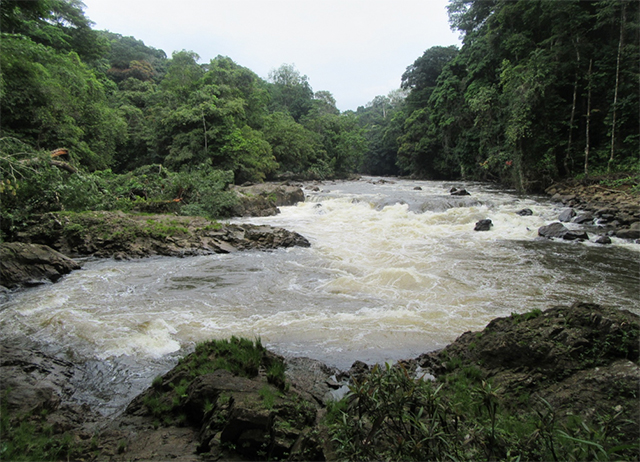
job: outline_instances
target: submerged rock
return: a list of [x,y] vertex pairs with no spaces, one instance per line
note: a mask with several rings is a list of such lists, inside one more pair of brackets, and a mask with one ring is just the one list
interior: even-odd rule
[[531,216],[533,215],[533,211],[532,210],[528,208],[525,208],[521,210],[516,212],[517,215],[522,216]]
[[453,188],[450,190],[450,194],[454,196],[466,196],[471,194],[465,189],[461,189]]

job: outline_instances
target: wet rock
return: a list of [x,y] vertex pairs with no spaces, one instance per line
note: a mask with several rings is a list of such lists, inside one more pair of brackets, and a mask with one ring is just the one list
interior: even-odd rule
[[627,239],[631,239],[631,240],[640,238],[640,229],[620,229],[615,232],[615,236],[620,238]]
[[566,240],[588,240],[589,238],[587,233],[583,231],[572,231],[565,227],[561,222],[555,222],[548,225],[538,228],[538,235],[545,238],[560,238]]
[[532,210],[528,208],[525,208],[521,210],[516,212],[517,215],[522,216],[531,216],[533,215],[533,211]]
[[81,268],[78,263],[45,245],[11,242],[9,243],[0,243],[0,285],[9,288],[20,286],[41,284],[47,282],[54,282],[58,280],[64,275]]
[[419,191],[420,191],[423,189],[419,186],[417,186],[412,189]]
[[476,222],[475,226],[474,231],[489,231],[493,225],[491,220],[489,219],[484,219],[477,222]]
[[589,240],[589,237],[587,233],[583,231],[571,231],[570,229],[570,231],[565,234],[564,233],[563,239],[566,240]]
[[23,417],[38,416],[46,416],[43,422],[52,427],[52,433],[60,433],[74,428],[80,433],[82,426],[95,421],[98,417],[90,408],[73,403],[72,398],[76,390],[74,383],[83,379],[83,371],[77,366],[70,362],[43,352],[36,345],[22,339],[13,339],[5,344],[0,345],[0,390],[2,390],[2,401],[9,411],[9,419],[13,425]]
[[450,194],[454,196],[466,196],[471,194],[465,189],[461,189],[453,188],[450,190]]
[[569,222],[573,219],[572,218],[576,216],[576,211],[572,208],[568,208],[570,209],[566,209],[559,215],[558,220],[561,222]]
[[615,409],[622,414],[620,422],[627,420],[623,427],[623,440],[638,441],[640,410],[637,393],[640,370],[638,363],[640,343],[640,317],[628,311],[586,303],[576,303],[569,307],[554,307],[544,311],[536,310],[523,314],[513,314],[509,317],[493,319],[482,332],[467,332],[441,351],[417,357],[418,364],[436,368],[436,376],[450,373],[451,358],[458,358],[459,369],[471,365],[479,369],[482,377],[490,377],[505,405],[520,409],[519,393],[543,399],[552,405],[557,418],[577,414],[589,420],[608,413]]
[[587,212],[588,213],[583,213],[577,216],[573,219],[573,222],[578,224],[589,223],[593,222],[594,218],[592,214]]
[[538,230],[538,235],[542,237],[549,238],[562,238],[569,230],[561,222],[555,222],[548,225],[540,227]]
[[606,244],[611,244],[612,242],[609,236],[601,236],[595,241],[597,244],[608,245]]

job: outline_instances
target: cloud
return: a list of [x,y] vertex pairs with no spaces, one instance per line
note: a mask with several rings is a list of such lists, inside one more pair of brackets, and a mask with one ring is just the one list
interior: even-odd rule
[[184,49],[195,51],[204,63],[218,55],[228,56],[241,65],[248,67],[262,77],[267,78],[268,72],[284,63],[295,64],[301,73],[307,75],[314,91],[325,90],[332,92],[341,110],[354,109],[365,104],[379,94],[386,94],[400,85],[400,78],[405,69],[427,49],[433,46],[459,44],[457,33],[450,31],[445,7],[448,0],[182,0],[85,0],[86,15],[96,23],[96,28],[133,36],[148,45],[164,50],[167,54]]

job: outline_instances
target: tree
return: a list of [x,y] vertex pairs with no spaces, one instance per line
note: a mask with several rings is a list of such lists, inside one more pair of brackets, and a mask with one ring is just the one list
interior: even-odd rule
[[278,171],[283,173],[288,172],[297,174],[301,174],[309,170],[316,161],[316,153],[318,149],[318,138],[315,133],[308,130],[302,125],[297,123],[288,113],[278,112],[274,112],[265,118],[263,132],[265,139],[271,146],[273,155],[279,166]]
[[272,84],[270,87],[271,101],[270,108],[271,112],[288,112],[294,119],[297,122],[310,111],[313,105],[313,91],[309,83],[306,75],[301,75],[294,65],[286,64],[282,64],[278,69],[272,70],[269,74],[269,79]]
[[425,51],[423,55],[410,65],[402,76],[401,89],[410,91],[407,97],[407,102],[410,108],[418,108],[426,105],[437,83],[437,80],[445,65],[451,61],[458,53],[458,48],[453,45],[448,47],[435,46]]
[[124,135],[125,124],[122,118],[109,104],[104,86],[74,52],[60,53],[49,47],[36,43],[25,37],[4,37],[0,44],[0,63],[3,78],[0,82],[0,100],[3,110],[1,136],[14,136],[30,143],[37,149],[68,148],[72,157],[81,164],[92,170],[106,168],[112,161],[118,138]]

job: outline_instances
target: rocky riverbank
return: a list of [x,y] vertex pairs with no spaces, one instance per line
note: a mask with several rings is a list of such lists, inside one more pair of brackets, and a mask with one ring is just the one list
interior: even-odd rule
[[[555,455],[593,449],[628,460],[637,458],[640,416],[639,317],[626,311],[583,303],[495,319],[481,332],[467,332],[445,349],[399,363],[387,372],[358,362],[346,373],[305,358],[282,358],[264,349],[259,343],[239,339],[202,345],[133,401],[123,414],[111,419],[102,418],[90,409],[73,403],[70,385],[82,372],[81,367],[31,348],[2,346],[0,361],[3,396],[3,451],[20,451],[20,429],[31,429],[30,451],[36,451],[35,441],[44,441],[35,458],[90,460],[335,460],[353,457],[348,448],[364,444],[362,449],[388,455],[393,413],[377,420],[370,405],[363,407],[359,393],[373,386],[382,397],[392,385],[394,390],[425,386],[438,393],[438,405],[447,412],[440,438],[448,438],[449,450],[477,459],[490,448],[494,458],[515,457],[544,459],[555,439]],[[495,410],[493,431],[506,421],[505,434],[491,436],[483,405]],[[353,392],[340,407],[330,404],[349,383]],[[539,432],[520,437],[515,429],[530,422]],[[351,436],[345,435],[336,414],[354,425]],[[234,364],[237,347],[249,348],[243,360]],[[480,412],[478,418],[465,410],[465,399]],[[431,426],[429,411],[423,411],[417,420]],[[400,405],[400,411],[407,414],[405,425],[411,425],[411,410]],[[390,378],[396,369],[402,385],[399,389]],[[579,452],[570,459],[581,460]],[[578,436],[588,442],[577,443]]]
[[250,250],[269,250],[294,246],[309,247],[307,239],[297,233],[280,228],[266,226],[222,224],[199,217],[187,217],[168,215],[138,215],[113,212],[88,212],[84,213],[49,213],[32,222],[28,229],[20,234],[21,243],[0,243],[0,285],[9,288],[50,280],[54,281],[74,269],[78,269],[79,265],[68,257],[86,257],[126,259],[147,257],[155,255],[174,256],[178,257]]
[[573,221],[583,224],[596,224],[602,228],[605,234],[614,235],[621,238],[635,240],[640,239],[640,195],[637,184],[630,182],[618,184],[613,180],[611,186],[604,186],[601,179],[593,178],[586,180],[572,180],[550,186],[546,191],[553,201],[559,202],[574,210],[574,213],[568,213],[564,221]]

